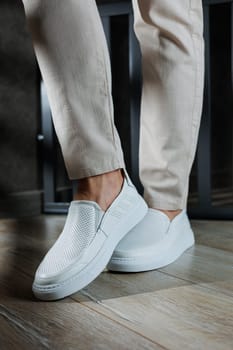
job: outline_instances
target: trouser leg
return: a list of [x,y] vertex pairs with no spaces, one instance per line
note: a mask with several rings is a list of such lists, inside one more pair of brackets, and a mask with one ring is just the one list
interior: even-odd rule
[[102,26],[95,0],[78,1],[74,0],[23,0],[28,26],[30,30],[37,59],[45,85],[51,109],[55,130],[60,144],[68,175],[70,179],[78,179],[103,173],[125,167],[124,159],[120,140],[114,124],[113,109],[111,90],[111,72],[108,51]]
[[202,109],[204,77],[204,50],[203,27],[203,9],[201,0],[133,0],[135,20],[135,31],[141,46],[143,69],[143,85],[141,109],[140,141],[139,156],[140,179],[144,187],[144,197],[150,207],[169,210],[186,208],[189,185],[189,177],[195,154]]

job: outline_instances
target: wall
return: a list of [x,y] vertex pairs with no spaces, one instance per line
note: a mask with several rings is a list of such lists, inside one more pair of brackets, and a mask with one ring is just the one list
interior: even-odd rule
[[38,169],[39,165],[37,157],[38,150],[36,136],[39,128],[38,97],[37,81],[38,75],[35,57],[30,38],[27,29],[22,2],[15,0],[1,0],[0,5],[0,136],[0,217],[21,216],[37,214],[41,212],[41,181]]

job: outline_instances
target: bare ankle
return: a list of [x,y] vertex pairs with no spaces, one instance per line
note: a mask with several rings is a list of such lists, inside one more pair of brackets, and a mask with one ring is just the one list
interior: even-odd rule
[[181,209],[171,210],[167,210],[163,209],[153,208],[161,211],[165,214],[166,214],[171,221],[183,210]]
[[96,193],[100,192],[100,191],[102,187],[111,185],[113,187],[118,187],[120,182],[122,185],[123,179],[121,168],[110,172],[92,176],[78,180],[78,192],[83,190]]
[[97,202],[103,210],[107,210],[107,209],[119,193],[122,187],[124,178],[123,175],[123,171],[120,169],[119,169],[106,173],[78,180],[78,187],[77,191],[74,195],[74,200],[89,200]]

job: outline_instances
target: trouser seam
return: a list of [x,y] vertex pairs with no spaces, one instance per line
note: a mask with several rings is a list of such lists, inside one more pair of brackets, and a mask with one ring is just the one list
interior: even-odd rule
[[[110,101],[112,98],[112,94],[110,97],[111,92],[111,88],[109,84],[109,81],[107,75],[107,68],[106,68],[108,63],[106,60],[105,54],[104,54],[102,50],[102,54],[104,63],[104,77],[105,87],[107,95],[108,110],[110,119],[110,124],[112,135],[113,142],[113,146],[115,150],[118,162],[118,163],[122,163],[121,162],[119,158],[119,152],[117,147],[115,134],[114,131],[114,108],[111,108],[111,104],[112,105]],[[108,50],[107,53],[108,55]],[[106,38],[105,39],[106,41]]]
[[192,19],[191,20],[192,0],[190,0],[189,7],[189,16],[192,30],[191,31],[191,37],[193,50],[195,57],[195,66],[194,70],[195,80],[194,94],[193,98],[192,115],[190,128],[191,130],[191,139],[189,152],[186,171],[186,176],[184,177],[186,184],[184,188],[185,188],[185,192],[183,195],[183,199],[182,201],[184,205],[187,201],[188,191],[189,185],[189,175],[191,163],[192,161],[193,153],[195,146],[196,135],[198,131],[199,127],[197,123],[194,124],[195,111],[196,111],[198,101],[197,97],[198,97],[197,93],[198,79],[199,72],[198,71],[198,65],[200,65],[199,55],[197,55],[197,46],[195,41],[193,37],[193,34],[195,34],[194,29],[193,31],[194,23]]

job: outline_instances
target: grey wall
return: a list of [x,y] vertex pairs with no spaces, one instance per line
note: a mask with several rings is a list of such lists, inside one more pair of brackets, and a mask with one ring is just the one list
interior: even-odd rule
[[36,62],[30,38],[27,30],[23,6],[21,1],[15,0],[1,0],[0,5],[0,217],[36,214],[40,212],[40,200],[41,180],[39,174],[37,155],[37,144],[36,137],[39,126],[37,75],[38,77]]

